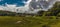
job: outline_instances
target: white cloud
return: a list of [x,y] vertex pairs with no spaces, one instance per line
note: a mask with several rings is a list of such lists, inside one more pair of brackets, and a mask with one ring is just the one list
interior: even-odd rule
[[[30,8],[29,10],[29,4],[32,0],[27,1],[29,2],[23,2],[27,4],[24,6],[18,7],[17,8],[15,4],[13,5],[7,4],[6,2],[6,6],[0,6],[0,10],[4,10],[9,11],[20,13],[26,13],[24,12],[29,13],[36,13],[42,9],[34,9],[33,10],[32,12]],[[52,6],[51,4],[50,8]],[[47,10],[45,9],[43,9],[43,10]],[[17,10],[18,10],[18,11],[17,12]]]

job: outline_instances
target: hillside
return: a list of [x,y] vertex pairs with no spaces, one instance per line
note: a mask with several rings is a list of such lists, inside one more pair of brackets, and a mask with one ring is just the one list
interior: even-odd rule
[[56,2],[52,8],[47,11],[39,11],[38,14],[46,16],[57,16],[60,12],[60,2]]
[[0,27],[60,27],[60,2],[56,2],[52,8],[47,11],[40,11],[36,14],[30,14],[22,13],[18,13],[6,11],[0,11]]

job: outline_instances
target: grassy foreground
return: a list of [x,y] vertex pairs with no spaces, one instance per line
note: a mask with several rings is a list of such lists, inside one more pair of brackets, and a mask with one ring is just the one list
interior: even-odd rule
[[47,16],[35,17],[24,17],[12,16],[0,16],[0,27],[55,27],[53,26],[58,27],[60,27],[59,24],[60,26],[60,21],[59,17],[53,16]]

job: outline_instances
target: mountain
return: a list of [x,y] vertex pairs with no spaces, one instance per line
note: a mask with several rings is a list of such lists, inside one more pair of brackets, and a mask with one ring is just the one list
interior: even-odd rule
[[42,9],[46,10],[45,9],[47,10],[53,6],[54,3],[55,5],[56,0],[39,0],[35,1],[37,0],[32,0],[29,5],[30,7],[30,9],[39,9],[44,10]]
[[[55,3],[52,8],[48,10],[46,15],[49,16],[57,16],[60,12],[60,1],[59,1]],[[48,15],[48,13],[49,13],[49,14]]]
[[[37,0],[37,1],[36,0],[28,0],[28,1],[27,0],[10,0],[10,1],[9,0],[3,0],[3,1],[0,1],[0,3],[1,5],[0,5],[0,10],[3,10],[4,11],[16,12],[16,13],[29,13],[29,14],[36,14],[38,11],[44,10],[44,11],[48,11],[48,9],[50,9],[51,7],[53,7],[53,4],[55,4],[56,0]],[[22,3],[24,6],[22,6]],[[18,4],[18,5],[17,5]],[[25,4],[25,5],[24,4]],[[21,5],[21,6],[20,5]]]

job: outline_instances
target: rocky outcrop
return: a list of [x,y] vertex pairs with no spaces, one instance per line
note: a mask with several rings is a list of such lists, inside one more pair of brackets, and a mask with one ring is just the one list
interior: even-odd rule
[[32,0],[29,5],[30,7],[30,9],[41,9],[39,8],[44,9],[48,9],[53,6],[53,4],[57,1],[55,0],[39,0],[35,1],[37,0]]

